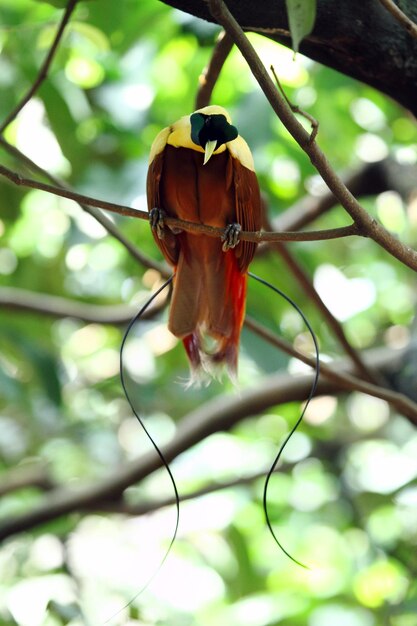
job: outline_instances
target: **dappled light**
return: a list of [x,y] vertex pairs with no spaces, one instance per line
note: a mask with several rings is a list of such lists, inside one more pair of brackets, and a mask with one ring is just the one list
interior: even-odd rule
[[[364,36],[363,7],[341,2],[338,14],[318,0],[317,23],[301,36],[300,51],[293,53],[284,1],[265,17],[273,3],[238,3],[247,37],[236,27],[220,0],[195,0],[191,9],[203,19],[185,12],[183,0],[99,0],[10,0],[0,3],[0,621],[2,626],[316,626],[416,626],[417,432],[416,280],[417,258],[417,128],[415,121],[414,31],[386,8],[392,0],[377,0],[367,7],[374,28]],[[157,142],[164,164],[148,179],[158,190],[152,197],[146,184],[151,148],[159,132],[201,107],[196,99],[226,108],[236,128],[199,168],[206,173],[221,155],[230,159],[223,173],[227,192],[215,196],[209,225],[176,219],[175,208],[215,192],[219,175],[202,191],[191,165],[179,185],[160,183],[167,171],[166,142]],[[171,333],[172,298],[181,264],[202,253],[182,321],[188,322],[194,295],[208,292],[230,258],[237,267],[236,276],[245,281],[251,254],[241,260],[255,242],[251,271],[283,292],[284,298],[249,278],[236,375],[219,346],[226,333],[227,303],[245,299],[231,280],[210,309],[199,294],[200,333],[213,333],[201,348],[200,384],[193,379],[182,340],[187,333]],[[221,199],[232,222],[246,220],[236,247],[213,253],[223,231]],[[212,140],[197,144],[201,132],[185,137],[197,161]],[[249,145],[262,198],[255,197],[250,159],[235,134]],[[154,208],[165,211],[153,234],[147,219]],[[317,346],[321,369],[315,396],[308,402],[315,380]],[[175,279],[146,308],[146,304],[174,271]],[[400,5],[417,21],[417,9],[405,0]],[[284,448],[283,443],[302,415],[303,419]],[[120,373],[120,345],[126,396],[123,392]],[[143,313],[124,335],[130,321],[145,306]],[[381,29],[389,45],[383,59]],[[180,498],[178,531],[176,501],[174,483]]]

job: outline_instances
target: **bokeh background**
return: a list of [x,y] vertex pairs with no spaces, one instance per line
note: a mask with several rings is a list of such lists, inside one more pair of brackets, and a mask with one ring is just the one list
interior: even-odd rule
[[[230,432],[212,434],[171,463],[181,495],[240,478],[242,483],[182,503],[179,536],[166,562],[145,592],[125,606],[151,577],[166,552],[175,524],[175,507],[160,507],[148,516],[126,515],[117,501],[109,512],[103,502],[87,512],[75,512],[5,539],[0,548],[0,624],[6,626],[96,626],[119,612],[109,623],[134,625],[265,626],[414,626],[417,622],[417,435],[410,421],[394,412],[384,401],[356,393],[316,397],[283,456],[284,468],[270,481],[270,512],[278,536],[288,550],[311,568],[304,571],[279,552],[265,525],[262,504],[263,477],[287,431],[300,415],[300,402],[287,403],[240,421]],[[16,188],[0,180],[0,334],[0,525],[71,489],[101,483],[152,449],[124,398],[119,379],[119,351],[125,324],[100,324],[100,314],[137,309],[162,282],[160,273],[135,261],[128,251],[75,203],[40,191]],[[219,29],[152,0],[81,1],[63,38],[47,81],[5,132],[5,139],[42,167],[82,193],[145,210],[145,181],[150,144],[160,129],[193,110],[200,73],[209,60]],[[342,175],[382,162],[402,172],[417,163],[417,128],[406,112],[380,93],[324,67],[256,35],[248,35],[268,68],[272,62],[289,98],[320,121],[319,144]],[[291,250],[313,279],[316,288],[358,351],[374,347],[402,348],[412,339],[416,293],[413,273],[368,239],[354,238],[291,244]],[[124,356],[132,401],[160,447],[170,440],[185,415],[219,396],[229,399],[261,384],[266,376],[280,370],[298,375],[309,370],[245,329],[243,333],[238,389],[225,380],[200,388],[183,389],[189,372],[182,347],[166,330],[166,311],[134,328]],[[232,50],[215,88],[212,102],[225,106],[251,147],[270,219],[276,218],[307,195],[318,196],[324,188],[313,167],[271,111],[238,51]],[[0,0],[0,119],[5,118],[32,82],[54,36],[63,3],[28,0]],[[394,183],[381,193],[360,198],[364,207],[403,241],[417,244],[417,200],[397,175]],[[275,252],[271,252],[254,260],[252,269],[284,290],[302,306],[319,338],[324,361],[343,355],[325,322]],[[301,349],[311,348],[303,322],[285,302],[252,281],[249,288],[247,313]],[[67,303],[90,306],[91,322],[15,309],[3,302],[30,293],[46,306],[45,295],[65,298]],[[172,486],[163,468],[127,490],[126,503],[159,502],[172,496]],[[114,223],[146,256],[162,261],[145,221],[111,216]],[[345,211],[337,206],[314,222],[314,228],[330,228],[349,224]],[[1,146],[1,162],[28,175],[26,167]]]

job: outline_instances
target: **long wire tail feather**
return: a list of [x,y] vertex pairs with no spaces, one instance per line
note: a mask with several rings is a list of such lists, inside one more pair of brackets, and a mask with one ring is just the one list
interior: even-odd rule
[[154,448],[167,472],[172,484],[175,496],[176,512],[176,520],[173,534],[164,556],[156,569],[145,584],[129,601],[129,602],[120,609],[105,622],[106,624],[111,620],[145,591],[159,572],[166,560],[176,539],[179,525],[180,500],[176,483],[173,475],[168,463],[159,447],[148,430],[142,419],[136,410],[128,393],[124,374],[123,359],[123,354],[124,348],[131,330],[155,299],[173,280],[173,275],[161,286],[146,302],[130,322],[124,334],[120,348],[120,360],[119,362],[121,383],[125,396],[132,411],[149,440]]
[[309,395],[301,413],[299,417],[291,429],[284,441],[281,445],[268,473],[265,480],[263,495],[263,507],[267,526],[270,531],[272,536],[276,543],[285,555],[289,557],[294,563],[306,569],[310,568],[298,560],[289,553],[278,539],[272,525],[269,514],[267,496],[268,488],[271,477],[280,459],[285,448],[302,421],[308,406],[316,391],[320,372],[319,348],[316,336],[312,328],[310,323],[298,305],[287,295],[279,289],[265,280],[248,271],[249,276],[281,296],[297,311],[303,320],[312,338],[315,349],[315,374]]

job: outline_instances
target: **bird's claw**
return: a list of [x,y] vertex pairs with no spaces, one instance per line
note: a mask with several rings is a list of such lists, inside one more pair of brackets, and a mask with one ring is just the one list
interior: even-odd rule
[[153,208],[149,213],[149,221],[152,231],[156,231],[156,233],[159,239],[164,239],[165,235],[165,224],[164,222],[165,212],[158,208]]
[[240,224],[236,223],[233,223],[228,225],[225,229],[221,239],[223,241],[222,250],[225,252],[230,249],[235,248],[239,243],[239,239],[242,228]]

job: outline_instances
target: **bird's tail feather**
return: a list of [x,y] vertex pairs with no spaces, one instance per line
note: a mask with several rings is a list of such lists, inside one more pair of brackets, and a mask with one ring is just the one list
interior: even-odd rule
[[[173,304],[171,308],[170,328],[175,334],[181,337],[191,366],[191,383],[205,381],[209,378],[218,378],[226,367],[232,380],[236,380],[240,336],[245,312],[247,276],[240,272],[233,250],[224,253],[219,250],[206,259],[204,263],[200,263],[198,268],[189,266],[185,263],[179,264],[175,279]],[[191,290],[199,301],[197,306],[195,299],[188,310],[187,320],[184,320],[184,306],[180,303],[184,299],[191,301],[186,292]],[[188,333],[178,332],[179,328],[187,328]]]

